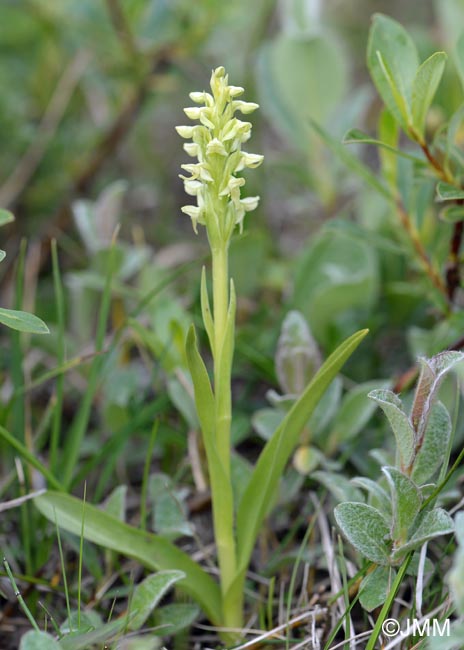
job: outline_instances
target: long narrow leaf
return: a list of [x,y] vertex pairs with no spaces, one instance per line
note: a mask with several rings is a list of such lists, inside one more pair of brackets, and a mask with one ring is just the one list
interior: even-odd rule
[[237,516],[238,552],[239,567],[243,568],[247,565],[255,542],[263,521],[271,506],[282,473],[304,427],[324,392],[368,332],[368,330],[361,330],[350,337],[335,350],[322,366],[266,445],[261,453],[257,464],[239,505]]
[[[218,586],[206,572],[186,554],[163,537],[145,532],[130,526],[96,507],[86,503],[84,507],[84,538],[105,548],[135,559],[148,568],[154,570],[176,570],[183,571],[187,577],[178,583],[180,587],[199,603],[213,624],[221,624],[221,594]],[[81,500],[65,494],[50,491],[33,499],[40,512],[52,522],[57,522],[58,526],[78,536],[81,535],[83,505]]]

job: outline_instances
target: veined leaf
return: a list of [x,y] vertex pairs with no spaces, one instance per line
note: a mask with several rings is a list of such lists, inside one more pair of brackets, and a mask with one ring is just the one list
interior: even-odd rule
[[128,625],[129,629],[134,630],[140,629],[148,617],[163,597],[171,588],[174,584],[186,576],[182,571],[172,570],[170,571],[161,571],[149,576],[136,586],[131,601],[131,612],[133,615]]
[[414,461],[411,477],[418,485],[422,485],[431,479],[434,474],[442,464],[447,450],[452,427],[451,423],[451,419],[447,409],[441,402],[437,402],[431,409],[421,448],[420,449]]
[[333,352],[320,369],[300,397],[295,403],[261,453],[252,476],[239,505],[237,515],[238,557],[238,566],[243,569],[247,567],[252,550],[264,519],[269,511],[285,466],[298,441],[299,436],[322,395],[345,363],[369,331],[361,330],[350,337]]
[[464,199],[464,190],[461,189],[453,185],[443,182],[439,182],[437,185],[437,197],[439,201],[452,201]]
[[380,512],[371,506],[362,503],[352,502],[344,502],[335,507],[334,513],[336,521],[343,533],[353,546],[364,556],[370,560],[380,565],[387,565],[389,560],[389,549],[387,545],[387,541],[390,531],[384,518]]
[[186,554],[164,538],[137,529],[122,522],[92,505],[86,503],[84,507],[81,500],[65,494],[50,491],[34,499],[36,505],[42,514],[52,522],[57,522],[60,527],[78,536],[81,535],[82,519],[84,515],[84,538],[94,543],[137,560],[151,570],[182,570],[186,577],[178,584],[197,601],[214,624],[221,624],[221,594],[218,586],[206,572]]
[[447,58],[447,55],[443,52],[436,52],[423,62],[417,71],[413,84],[412,91],[412,116],[414,128],[423,139],[427,113],[434,97],[443,74]]
[[407,543],[398,548],[393,554],[392,559],[398,562],[408,552],[417,548],[429,540],[442,535],[450,534],[454,532],[454,524],[452,519],[445,510],[439,508],[435,508],[424,515],[420,524],[415,532],[410,538]]
[[407,534],[419,512],[422,500],[420,492],[414,482],[396,468],[392,467],[384,467],[382,470],[387,479],[390,489],[391,494],[393,515],[392,522],[391,536],[393,540],[404,542],[407,540]]
[[383,605],[390,590],[391,586],[396,574],[394,570],[390,567],[382,566],[378,566],[370,573],[365,576],[360,585],[360,602],[363,608],[369,612],[378,607]]
[[403,410],[402,402],[392,391],[385,389],[370,391],[368,397],[377,402],[384,412],[389,421],[396,439],[396,441],[400,456],[401,464],[404,468],[408,465],[411,459],[414,447],[414,432],[407,415]]
[[21,311],[0,308],[0,323],[4,324],[12,329],[23,332],[38,334],[46,334],[50,332],[47,326],[41,319],[34,315]]
[[421,366],[421,372],[414,398],[411,415],[411,420],[416,432],[416,437],[419,442],[423,439],[427,426],[432,406],[438,390],[445,375],[455,364],[464,360],[464,353],[457,351],[444,351],[428,359],[424,358],[419,359]]
[[391,517],[391,501],[386,491],[376,482],[366,477],[356,477],[351,480],[352,484],[365,490],[375,502],[370,504],[377,508],[381,513],[387,517]]
[[376,14],[370,31],[367,52],[367,62],[370,73],[379,93],[388,109],[405,131],[408,134],[412,116],[411,110],[412,90],[413,84],[419,64],[417,50],[411,38],[405,29],[396,21],[382,14]]

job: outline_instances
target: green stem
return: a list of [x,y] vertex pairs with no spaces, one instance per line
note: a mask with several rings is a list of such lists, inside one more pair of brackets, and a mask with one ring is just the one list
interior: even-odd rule
[[229,307],[229,288],[227,244],[217,249],[213,249],[212,254],[214,339],[214,380],[216,408],[215,418],[216,424],[216,438],[218,451],[229,479],[230,477],[230,438],[231,416],[231,384],[230,367],[231,363],[230,353],[224,346],[227,328],[227,319]]
[[[213,304],[214,339],[214,351],[215,436],[218,455],[225,475],[230,482],[230,438],[232,405],[231,400],[231,370],[233,351],[233,337],[234,303],[232,303],[233,294],[229,295],[228,252],[228,241],[212,248]],[[233,500],[221,490],[212,489],[212,493],[215,536],[217,547],[223,602],[223,620],[226,627],[242,628],[242,595],[238,599],[236,593],[232,594],[230,588],[236,577],[237,569],[236,547],[234,529]]]

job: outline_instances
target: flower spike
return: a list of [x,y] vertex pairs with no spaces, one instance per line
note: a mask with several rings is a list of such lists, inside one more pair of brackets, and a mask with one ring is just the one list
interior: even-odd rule
[[187,206],[181,210],[191,217],[193,227],[196,233],[198,223],[205,226],[212,244],[227,243],[236,225],[242,230],[245,212],[253,210],[258,206],[259,197],[241,198],[240,192],[246,181],[235,174],[246,168],[255,168],[261,164],[264,156],[241,151],[241,145],[249,140],[251,133],[251,123],[242,121],[235,117],[235,113],[249,114],[258,108],[258,104],[235,99],[245,91],[241,87],[228,85],[228,76],[222,66],[212,71],[210,83],[211,92],[192,92],[189,97],[196,105],[184,109],[185,114],[192,120],[199,121],[195,126],[179,126],[175,128],[180,136],[193,141],[183,146],[188,155],[198,159],[198,163],[181,165],[190,176],[181,175],[187,194],[197,197],[197,206]]

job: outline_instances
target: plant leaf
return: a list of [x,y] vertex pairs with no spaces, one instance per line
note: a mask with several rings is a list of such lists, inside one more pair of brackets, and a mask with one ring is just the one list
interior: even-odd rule
[[372,381],[360,384],[345,394],[331,428],[332,432],[331,437],[335,437],[338,442],[353,439],[365,426],[371,417],[375,409],[375,405],[371,400],[367,399],[369,393],[373,390],[375,386],[379,387],[379,382]]
[[86,650],[98,643],[102,643],[108,641],[114,637],[118,636],[127,626],[128,620],[126,617],[115,620],[89,632],[82,633],[71,633],[60,639],[59,646],[60,650]]
[[156,609],[154,616],[154,625],[160,628],[159,632],[160,636],[167,635],[173,636],[183,629],[189,627],[199,615],[200,611],[197,605],[193,603],[174,603]]
[[421,372],[417,386],[411,413],[411,420],[416,433],[416,438],[420,442],[425,434],[426,428],[432,405],[440,385],[446,373],[457,363],[464,360],[464,353],[456,351],[445,351],[434,356],[429,359],[423,358],[419,359],[421,366]]
[[386,517],[390,518],[392,515],[391,501],[386,491],[376,482],[366,477],[356,477],[351,480],[351,482],[354,486],[359,487],[367,491],[374,500],[374,504],[370,503]]
[[448,183],[442,181],[437,184],[437,197],[439,201],[452,201],[464,199],[464,190],[457,187]]
[[454,224],[459,222],[464,221],[464,206],[451,204],[447,206],[440,211],[439,217],[443,222],[448,223]]
[[380,565],[387,565],[389,562],[389,549],[386,542],[389,537],[389,528],[383,516],[378,510],[367,504],[354,502],[345,502],[336,506],[334,513],[337,523],[345,536],[354,547],[364,556],[370,560]]
[[41,631],[31,630],[22,636],[19,648],[19,650],[61,650],[62,646],[53,637],[46,633]]
[[370,612],[384,603],[389,592],[392,584],[395,578],[395,571],[391,567],[383,566],[378,566],[370,573],[365,576],[360,585],[360,602],[363,608]]
[[402,127],[407,134],[411,125],[411,97],[413,84],[419,64],[418,54],[413,41],[405,29],[396,21],[382,14],[375,14],[369,36],[367,54],[367,62],[370,73],[379,93],[388,109]]
[[437,402],[432,408],[429,417],[423,440],[422,445],[414,461],[411,477],[418,485],[422,485],[430,479],[443,462],[445,457],[452,429],[451,419],[447,409],[441,402]]
[[3,209],[0,209],[0,227],[5,225],[14,221],[14,217],[12,213],[7,210]]
[[401,401],[396,394],[389,390],[385,389],[379,389],[370,392],[368,396],[376,402],[383,410],[389,421],[395,436],[400,457],[401,467],[407,467],[411,459],[414,447],[414,432],[407,415],[403,410],[403,406]]
[[[324,123],[343,98],[346,85],[346,68],[343,55],[337,42],[327,35],[299,38],[280,33],[276,38],[263,44],[258,54],[257,63],[257,80],[260,105],[279,131],[290,139],[295,146],[306,151],[308,144],[305,134],[309,118]],[[328,79],[332,80],[330,84],[326,84]]]
[[368,330],[361,330],[350,337],[335,350],[326,361],[286,416],[272,437],[265,446],[260,455],[252,476],[239,505],[237,513],[237,532],[238,566],[243,569],[248,566],[250,556],[263,521],[269,511],[285,466],[298,441],[299,435],[324,392],[344,364],[367,334]]
[[364,500],[362,492],[356,487],[350,479],[339,473],[324,471],[317,471],[312,473],[312,478],[318,481],[327,488],[334,498],[339,502],[345,501],[358,502],[363,502]]
[[288,313],[283,322],[278,342],[275,360],[276,372],[280,385],[285,394],[297,396],[301,393],[319,368],[322,362],[321,355],[316,342],[302,313],[296,310],[292,310]]
[[55,519],[60,527],[80,537],[84,510],[84,538],[94,543],[137,560],[149,569],[156,570],[181,570],[187,576],[178,584],[197,601],[214,624],[221,624],[221,594],[218,586],[206,572],[187,555],[167,540],[159,536],[147,533],[123,523],[92,505],[86,503],[83,509],[82,501],[66,494],[49,491],[33,500],[42,514],[54,523]]
[[41,319],[34,315],[21,311],[0,308],[0,322],[10,328],[18,331],[36,334],[48,334],[49,330],[46,324]]
[[390,488],[392,503],[392,519],[391,536],[394,541],[402,544],[407,541],[407,535],[420,509],[422,498],[419,490],[411,479],[394,467],[383,467],[382,470],[387,479]]
[[211,350],[214,356],[214,325],[209,301],[206,277],[206,271],[204,266],[202,267],[201,282],[201,303],[202,317],[208,337],[210,345]]
[[426,116],[434,97],[443,74],[447,58],[447,55],[443,52],[436,52],[420,65],[413,82],[412,93],[412,116],[414,128],[423,139],[425,128]]
[[198,351],[194,326],[192,325],[189,329],[186,342],[186,352],[188,364],[194,387],[195,401],[198,415],[202,431],[205,438],[205,446],[210,446],[214,440],[214,424],[215,402],[210,380],[204,363]]
[[393,561],[398,561],[403,558],[406,553],[421,546],[427,541],[435,537],[453,533],[454,531],[454,524],[452,519],[446,511],[440,508],[435,508],[424,515],[417,529],[407,542],[395,551],[392,556]]
[[174,570],[162,571],[151,575],[146,578],[139,584],[135,588],[131,602],[131,611],[133,614],[128,627],[132,630],[136,630],[140,629],[147,619],[150,614],[164,596],[171,588],[174,584],[185,577],[185,572]]

